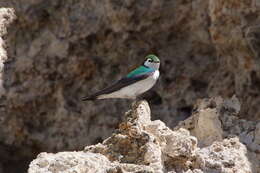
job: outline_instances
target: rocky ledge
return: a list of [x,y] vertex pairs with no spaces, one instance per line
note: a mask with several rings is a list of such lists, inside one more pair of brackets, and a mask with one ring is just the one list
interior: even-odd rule
[[221,98],[206,99],[200,100],[194,108],[192,116],[186,120],[182,122],[173,130],[167,127],[162,121],[158,120],[152,121],[149,105],[146,101],[140,101],[133,104],[131,110],[126,113],[123,121],[112,135],[101,143],[85,147],[84,151],[51,153],[42,153],[38,155],[36,159],[31,162],[28,173],[54,173],[58,172],[69,173],[104,172],[113,173],[132,172],[145,173],[152,172],[161,173],[165,172],[178,173],[229,173],[233,172],[240,173],[254,173],[259,172],[260,148],[260,123],[242,120],[237,118],[240,109],[240,105],[237,99],[234,97],[226,101]]

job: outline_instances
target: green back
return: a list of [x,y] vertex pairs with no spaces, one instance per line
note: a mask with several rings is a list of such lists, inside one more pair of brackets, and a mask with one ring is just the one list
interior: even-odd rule
[[152,69],[144,66],[141,66],[137,68],[129,73],[126,77],[130,78],[135,76],[138,75],[145,73],[151,72],[155,70]]

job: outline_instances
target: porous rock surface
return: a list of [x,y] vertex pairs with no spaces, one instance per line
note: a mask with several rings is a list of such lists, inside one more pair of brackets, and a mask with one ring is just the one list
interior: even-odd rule
[[191,135],[197,137],[198,141],[198,146],[203,147],[209,146],[213,147],[214,141],[217,145],[219,143],[215,141],[222,141],[225,143],[221,144],[225,146],[226,137],[227,138],[237,137],[241,143],[245,145],[247,149],[245,152],[247,157],[251,164],[252,172],[260,173],[260,156],[259,129],[260,121],[248,121],[244,119],[239,119],[237,115],[240,111],[241,106],[236,96],[234,96],[230,99],[223,99],[220,97],[199,100],[195,106],[193,112],[192,116],[185,120],[179,123],[175,130],[182,128],[184,128],[190,131]]
[[6,129],[5,119],[7,118],[6,116],[6,112],[2,104],[1,105],[1,101],[5,99],[5,94],[6,92],[4,86],[3,87],[4,82],[3,78],[4,64],[8,57],[7,55],[6,48],[7,47],[5,43],[3,38],[7,33],[7,28],[15,18],[14,10],[10,8],[0,8],[0,130],[1,128],[0,137],[0,151],[1,155],[0,164],[0,173],[5,173],[6,163],[11,160],[15,160],[15,158],[11,159],[10,160],[8,156],[10,153],[6,150],[8,150],[6,146],[3,144],[8,141],[4,141],[3,136],[4,132]]
[[[150,109],[147,101],[140,101],[132,105],[132,109],[125,114],[124,120],[116,131],[112,136],[106,139],[101,143],[85,147],[84,151],[72,152],[61,152],[56,154],[48,153],[40,153],[37,158],[31,162],[28,173],[52,173],[56,172],[71,173],[97,172],[120,173],[124,172],[153,173],[163,173],[167,172],[172,173],[230,173],[234,172],[239,173],[255,173],[257,165],[251,163],[248,157],[248,151],[245,145],[241,143],[238,137],[232,137],[217,141],[213,141],[207,146],[201,148],[197,146],[198,142],[212,140],[207,138],[198,140],[193,136],[191,136],[189,131],[183,128],[174,131],[169,128],[160,120],[151,121]],[[206,114],[201,111],[208,111],[207,106],[199,109],[202,117]],[[229,111],[233,107],[227,107],[228,110],[222,110],[224,114]],[[211,131],[213,136],[216,131]],[[214,105],[220,107],[224,105]],[[218,112],[216,116],[220,116]],[[208,113],[211,114],[210,110]]]
[[16,17],[14,13],[14,9],[8,8],[0,8],[0,98],[1,100],[5,93],[4,83],[3,78],[4,78],[3,74],[4,70],[4,64],[8,57],[7,54],[6,49],[6,45],[3,38],[7,33],[7,28],[15,18]]
[[[181,120],[187,118],[191,113],[192,107],[198,98],[219,96],[230,97],[235,94],[242,103],[241,113],[236,115],[253,122],[259,120],[260,114],[260,87],[259,38],[260,5],[259,0],[132,0],[119,1],[111,0],[0,0],[0,7],[14,8],[13,12],[3,11],[0,21],[1,33],[6,33],[6,27],[14,18],[14,10],[17,18],[8,28],[8,34],[2,37],[0,44],[5,40],[6,44],[0,53],[0,105],[6,105],[0,107],[0,152],[5,153],[0,155],[0,160],[6,172],[15,172],[26,169],[27,162],[43,151],[52,152],[66,150],[74,150],[90,144],[97,143],[108,137],[117,126],[121,119],[121,115],[128,109],[129,101],[121,100],[107,100],[90,103],[81,103],[80,98],[103,87],[124,75],[142,62],[145,55],[152,53],[157,54],[161,60],[160,79],[154,89],[146,96],[152,105],[153,118],[160,119],[172,128]],[[209,138],[205,145],[210,144],[209,140],[221,139],[221,132],[218,124],[211,123],[208,130],[218,132],[215,136],[196,136],[200,138]],[[214,111],[207,118],[214,118]],[[204,130],[197,128],[196,134]],[[13,152],[17,157],[13,159]],[[204,120],[200,119],[202,125]]]

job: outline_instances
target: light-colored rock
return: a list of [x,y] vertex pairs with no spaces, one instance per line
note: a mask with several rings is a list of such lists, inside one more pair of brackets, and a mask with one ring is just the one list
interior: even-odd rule
[[[4,78],[3,74],[4,68],[4,63],[7,59],[6,45],[2,37],[7,34],[7,28],[13,21],[16,17],[14,13],[14,9],[10,8],[0,8],[0,98],[6,93],[5,89],[3,85],[4,85],[3,78]],[[1,102],[2,103],[0,99],[0,104],[1,106]]]
[[[251,164],[252,170],[254,172],[260,172],[260,163],[259,156],[260,146],[258,142],[259,138],[259,122],[247,121],[243,119],[239,119],[237,114],[239,113],[240,108],[240,104],[237,98],[234,96],[230,99],[223,99],[219,97],[209,99],[205,99],[199,100],[196,106],[195,105],[195,110],[192,116],[180,123],[175,129],[184,128],[190,130],[191,134],[198,138],[198,142],[201,146],[212,145],[208,148],[215,146],[214,144],[226,146],[227,145],[230,147],[232,143],[235,143],[233,147],[237,147],[241,149],[240,153],[241,152],[247,155],[248,159]],[[238,143],[237,139],[233,139],[228,142],[225,139],[222,144],[220,139],[234,137],[236,136],[241,143],[245,144],[248,150],[246,151],[244,147],[239,144]],[[229,156],[230,149],[226,149],[225,153],[220,154]],[[221,147],[220,151],[224,151],[223,147]],[[245,168],[246,170],[243,169],[242,172],[247,170],[249,168]],[[234,155],[238,155],[239,153],[234,153]],[[244,162],[246,162],[245,158],[243,158]],[[212,160],[210,159],[203,159],[206,160]],[[203,121],[199,121],[201,118]],[[202,149],[201,151],[207,151]],[[207,153],[208,156],[211,153]],[[236,171],[240,170],[236,168]],[[221,168],[226,171],[228,170]],[[220,143],[215,142],[219,141]]]
[[197,146],[197,139],[191,136],[190,135],[189,131],[188,131],[184,129],[180,129],[176,131],[173,131],[167,127],[164,123],[158,120],[156,120],[151,122],[151,123],[144,126],[145,130],[146,131],[153,136],[154,136],[156,141],[158,141],[161,147],[162,152],[170,157],[174,158],[177,157],[191,157],[194,155],[194,151]]
[[112,163],[103,155],[95,153],[85,152],[61,152],[56,154],[46,153],[42,153],[38,155],[36,160],[31,163],[29,168],[28,173],[59,173],[57,172],[67,173],[116,173],[120,171],[127,172],[136,172],[140,171],[143,172],[147,172],[152,171],[149,167],[144,165],[142,166],[130,164],[120,164],[116,162]]
[[234,172],[239,173],[253,173],[252,169],[251,164],[247,157],[247,151],[246,146],[240,143],[238,138],[232,138],[230,139],[226,139],[220,142],[215,142],[210,146],[197,151],[199,156],[204,162],[202,166],[201,164],[203,172],[211,173],[215,172],[226,173],[230,173]]
[[200,145],[203,146],[207,146],[211,144],[215,141],[220,141],[223,139],[222,136],[223,133],[220,120],[219,119],[217,113],[217,111],[213,109],[207,109],[200,111],[198,114],[197,118],[195,114],[195,119],[196,121],[194,130],[192,134],[197,137],[200,142]]
[[151,121],[150,116],[150,109],[147,101],[141,101],[134,104],[131,110],[126,113],[123,122],[119,125],[119,129],[110,137],[98,144],[85,147],[84,152],[64,152],[53,154],[41,153],[35,160],[31,162],[28,173],[50,173],[59,172],[70,173],[74,171],[76,173],[95,172],[106,173],[130,172],[151,173],[226,173],[236,172],[241,173],[254,173],[251,168],[251,164],[247,157],[247,148],[236,138],[224,139],[223,141],[213,142],[209,147],[201,148],[197,148],[197,139],[190,135],[189,131],[181,128],[177,130],[173,131],[162,122],[158,120]]
[[[199,142],[199,146],[206,146],[210,145],[215,141],[221,141],[223,138],[223,132],[221,123],[219,117],[218,111],[216,105],[218,101],[219,102],[224,101],[220,98],[215,98],[216,104],[211,101],[206,102],[202,100],[198,102],[195,113],[190,117],[184,121],[180,122],[179,126],[175,127],[175,129],[179,129],[179,128],[183,127],[191,132],[192,135],[196,136]],[[213,109],[214,104],[215,106]]]
[[[153,119],[160,119],[172,128],[191,114],[192,107],[198,98],[221,96],[228,97],[236,94],[241,102],[241,113],[236,115],[253,122],[259,120],[260,114],[260,90],[259,83],[260,75],[259,0],[128,0],[124,1],[106,0],[0,0],[0,7],[13,7],[18,18],[8,29],[8,34],[4,36],[8,57],[4,65],[4,74],[0,74],[0,94],[4,94],[0,101],[6,105],[4,113],[1,106],[1,117],[0,142],[7,147],[5,157],[0,159],[6,159],[12,161],[12,148],[18,148],[20,161],[34,158],[36,154],[42,151],[50,152],[76,149],[99,142],[111,135],[113,131],[121,119],[120,115],[128,109],[130,102],[123,100],[105,100],[92,103],[80,103],[80,98],[104,87],[113,80],[117,80],[142,62],[145,55],[155,52],[161,59],[162,64],[160,82],[145,96],[152,105]],[[257,146],[252,142],[255,133],[242,133],[251,126],[230,116],[226,118],[232,127],[233,122],[241,122],[231,128],[233,134],[242,134],[240,139],[250,144],[251,151],[257,151]],[[134,136],[140,134],[137,126],[128,132]],[[0,51],[0,56],[6,56],[5,51]],[[222,134],[226,137],[228,133],[224,130]],[[0,59],[0,69],[3,69],[2,63]]]
[[82,172],[90,172],[88,173],[95,172],[102,173],[110,167],[111,165],[108,159],[104,156],[100,154],[93,153],[77,152],[59,152],[61,153],[54,154],[40,153],[42,154],[38,155],[37,160],[36,160],[32,162],[30,167],[28,173],[33,173],[37,172],[41,173],[56,173],[61,172],[65,173]]

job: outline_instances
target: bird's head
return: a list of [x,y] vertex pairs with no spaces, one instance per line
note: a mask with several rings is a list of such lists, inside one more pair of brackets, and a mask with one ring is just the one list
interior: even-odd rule
[[145,66],[158,70],[160,65],[160,61],[158,57],[152,54],[148,55],[144,58],[146,59],[144,63],[144,67]]

